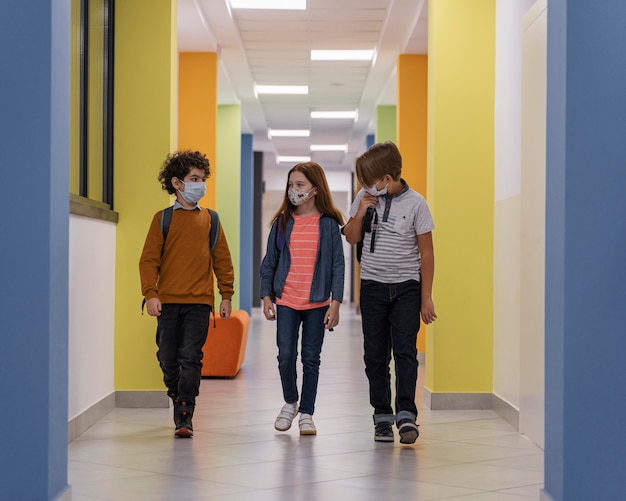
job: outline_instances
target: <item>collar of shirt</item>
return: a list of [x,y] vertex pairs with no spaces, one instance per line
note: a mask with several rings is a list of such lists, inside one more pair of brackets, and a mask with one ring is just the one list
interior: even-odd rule
[[173,209],[174,210],[182,209],[185,210],[199,210],[201,209],[199,205],[197,203],[196,206],[194,208],[190,209],[185,209],[177,200],[174,202]]

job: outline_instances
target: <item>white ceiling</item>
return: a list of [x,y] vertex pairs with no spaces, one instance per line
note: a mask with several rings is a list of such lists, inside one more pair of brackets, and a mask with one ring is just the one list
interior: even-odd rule
[[[326,169],[351,170],[354,157],[364,151],[366,134],[373,134],[376,106],[396,104],[396,63],[398,54],[427,54],[427,0],[308,0],[307,11],[283,10],[231,10],[226,0],[178,0],[178,46],[180,52],[211,51],[219,54],[218,83],[218,104],[240,104],[242,112],[242,132],[253,134],[253,150],[266,152],[265,164],[272,163],[275,155],[308,155]],[[309,60],[311,49],[376,49],[375,62],[330,62]],[[255,84],[309,85],[309,95],[254,95]],[[358,109],[358,120],[310,119],[310,111],[342,110],[347,111]],[[267,129],[311,129],[311,136],[307,138],[268,138]],[[349,152],[309,152],[309,144],[341,144],[348,143]]]

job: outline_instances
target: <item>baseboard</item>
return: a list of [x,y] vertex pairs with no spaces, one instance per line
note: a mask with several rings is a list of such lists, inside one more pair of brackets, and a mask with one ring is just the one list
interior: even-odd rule
[[519,410],[498,396],[492,393],[463,393],[441,392],[432,392],[428,388],[424,388],[423,395],[423,403],[426,408],[433,410],[493,410],[512,426],[519,431]]
[[72,501],[72,490],[71,485],[68,485],[61,494],[58,495],[55,499],[55,501]]
[[492,394],[493,410],[512,426],[515,430],[519,431],[519,410],[512,406],[512,405],[501,398],[498,395]]
[[68,422],[68,443],[71,442],[83,433],[90,427],[116,407],[116,398],[115,393],[111,393]]
[[428,389],[424,387],[423,398],[423,404],[428,408],[432,410],[489,410],[493,409],[492,398],[492,393],[463,393],[441,392],[432,392]]
[[115,395],[115,406],[121,408],[167,408],[171,405],[171,400],[167,395],[165,390],[157,390],[153,391],[117,391]]

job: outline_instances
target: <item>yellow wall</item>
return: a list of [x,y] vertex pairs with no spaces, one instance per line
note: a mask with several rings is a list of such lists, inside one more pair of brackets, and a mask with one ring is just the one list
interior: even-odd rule
[[219,153],[219,162],[216,174],[217,202],[216,206],[227,238],[235,272],[235,294],[232,300],[233,309],[239,309],[240,287],[240,226],[241,210],[240,206],[241,180],[241,107],[237,105],[220,105],[218,109],[218,130],[217,137]]
[[435,305],[439,318],[427,332],[426,386],[432,392],[491,392],[493,367],[493,300],[494,130],[495,32],[495,0],[431,0],[429,4],[428,111],[428,199],[435,221],[435,261],[436,265],[434,295]]
[[186,149],[197,150],[205,153],[209,161],[212,174],[207,181],[207,193],[200,203],[203,207],[215,208],[216,204],[216,190],[217,150],[216,146],[217,136],[217,54],[213,52],[200,52],[196,53],[179,53],[178,138],[179,149]]
[[156,350],[155,338],[156,320],[146,314],[142,316],[140,308],[142,299],[138,269],[138,262],[149,225],[154,213],[169,204],[169,197],[157,180],[159,170],[168,153],[175,150],[177,77],[176,20],[176,1],[135,0],[116,3],[115,111],[115,186],[114,208],[120,215],[117,227],[115,327],[115,390],[154,390],[163,388],[162,375],[155,356]]
[[[397,145],[401,152],[403,165],[402,176],[407,182],[411,188],[426,197],[427,147],[427,113],[428,59],[426,55],[403,54],[398,57],[397,66]],[[418,351],[422,353],[426,351],[426,325],[421,324],[417,343]]]

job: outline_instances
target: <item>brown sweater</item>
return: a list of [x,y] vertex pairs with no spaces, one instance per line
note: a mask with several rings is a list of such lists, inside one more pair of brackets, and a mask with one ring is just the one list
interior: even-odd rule
[[142,292],[146,300],[156,297],[164,304],[170,303],[189,304],[207,304],[214,308],[215,297],[213,275],[215,274],[222,299],[231,299],[234,292],[234,272],[227,241],[221,224],[212,254],[209,247],[210,213],[205,209],[186,210],[180,209],[173,211],[172,218],[166,242],[163,250],[163,236],[160,224],[162,215],[161,210],[155,214],[148,232],[139,264]]

